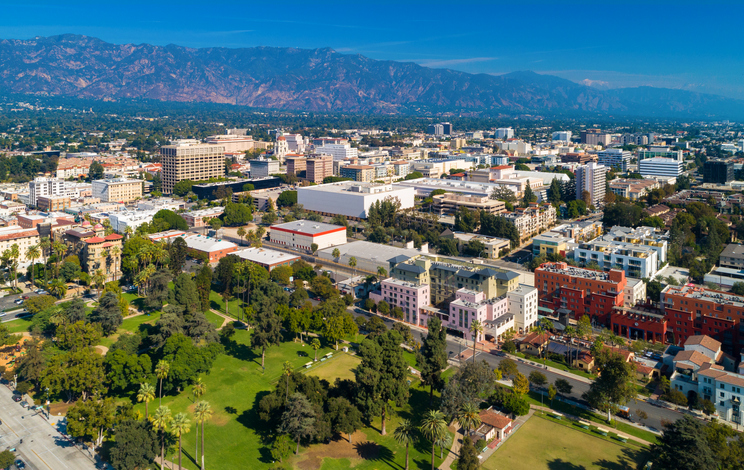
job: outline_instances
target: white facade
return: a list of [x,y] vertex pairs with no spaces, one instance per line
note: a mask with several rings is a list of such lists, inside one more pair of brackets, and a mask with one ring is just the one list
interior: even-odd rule
[[325,154],[333,156],[333,160],[343,160],[351,158],[358,158],[358,151],[356,148],[352,148],[349,143],[343,144],[330,144],[326,143],[324,146],[316,147],[314,153],[319,154]]
[[510,128],[498,128],[494,133],[494,138],[499,139],[506,139],[513,138],[514,134],[514,132],[513,128],[509,127]]
[[304,153],[306,145],[304,138],[301,134],[284,134],[283,137],[285,137],[288,147],[288,151],[295,153]]
[[286,156],[289,151],[288,143],[283,135],[277,138],[274,149],[274,155],[280,162],[284,162]]
[[585,191],[589,192],[592,205],[598,207],[603,205],[606,188],[606,177],[607,167],[593,162],[587,164],[577,167],[575,172],[576,188],[576,199],[582,200],[582,193]]
[[49,178],[35,178],[33,181],[29,182],[29,205],[36,206],[39,197],[44,196],[62,196],[66,195],[65,190],[65,181],[59,179]]
[[[39,234],[37,229],[24,228],[17,226],[9,226],[7,227],[0,227],[0,253],[10,249],[14,245],[18,245],[19,256],[18,260],[19,268],[25,268],[30,265],[31,261],[27,257],[27,253],[29,248],[36,245],[40,242]],[[38,258],[35,262],[39,262]]]
[[625,271],[627,277],[640,278],[653,278],[658,270],[659,265],[657,252],[649,247],[627,243],[600,240],[600,238],[581,244],[574,250],[574,259],[581,267],[593,262],[597,263],[601,269],[621,269]]
[[570,131],[558,131],[552,133],[552,140],[555,141],[559,141],[569,143],[571,140],[572,136],[572,132]]
[[645,301],[647,296],[646,285],[641,279],[630,278],[626,278],[627,282],[624,291],[624,301],[623,306],[629,308],[635,306],[637,303]]
[[253,149],[255,144],[254,140],[251,136],[241,135],[214,135],[206,138],[206,144],[223,145],[225,154],[239,154]]
[[684,167],[684,162],[675,159],[659,157],[655,157],[642,160],[640,160],[638,165],[640,174],[645,177],[661,176],[672,177],[678,177],[682,174]]
[[275,160],[265,159],[267,160],[250,160],[250,174],[251,178],[264,177],[268,177],[274,174],[279,173],[280,169],[280,162]]
[[141,225],[145,223],[150,223],[157,212],[156,210],[147,210],[143,211],[125,211],[109,214],[109,219],[113,230],[118,233],[122,234],[126,232],[127,227],[131,227],[134,232]]
[[306,250],[310,251],[313,244],[317,244],[317,249],[323,249],[332,246],[341,245],[347,243],[346,232],[346,227],[323,223],[304,220],[297,221],[280,224],[272,226],[270,230],[270,242],[298,249]]
[[597,153],[598,159],[598,163],[621,171],[626,173],[631,160],[631,152],[619,149],[606,149],[608,150],[601,151]]
[[538,318],[538,289],[532,286],[525,284],[519,284],[516,290],[507,292],[508,306],[509,314],[514,315],[515,331],[520,332],[525,332],[537,324]]
[[304,187],[299,187],[297,191],[298,195],[298,203],[303,205],[306,210],[329,214],[338,214],[361,219],[367,218],[367,212],[372,204],[378,201],[382,202],[387,198],[397,198],[400,202],[400,210],[414,207],[414,198],[415,192],[414,188],[394,186],[390,184],[363,183],[351,181],[342,182]]

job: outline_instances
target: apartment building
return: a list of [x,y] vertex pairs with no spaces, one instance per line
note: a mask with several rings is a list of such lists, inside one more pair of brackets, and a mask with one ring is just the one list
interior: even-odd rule
[[174,144],[161,147],[160,151],[163,168],[162,175],[163,193],[171,194],[174,186],[178,181],[188,180],[196,182],[225,176],[225,151],[223,145],[200,144],[193,141],[178,141]]
[[640,180],[634,179],[616,179],[609,182],[609,189],[615,194],[627,198],[634,201],[640,199],[645,196],[653,190],[661,187],[661,183],[654,179],[644,179]]
[[4,227],[0,227],[0,253],[12,248],[13,245],[17,245],[19,252],[19,259],[18,257],[19,268],[24,268],[30,265],[31,260],[27,258],[27,253],[29,248],[38,244],[40,240],[39,231],[35,228],[27,228],[16,226],[8,226]]
[[606,188],[606,179],[607,167],[591,162],[587,164],[577,167],[575,173],[576,195],[576,199],[583,199],[582,195],[585,191],[589,192],[591,205],[596,207],[600,207],[604,205],[604,199]]
[[466,194],[447,193],[437,195],[433,197],[433,208],[440,216],[445,215],[454,215],[462,208],[479,212],[484,211],[490,214],[502,214],[506,212],[506,207],[503,201],[492,199],[487,196],[481,196]]
[[189,227],[196,228],[208,226],[211,219],[221,216],[224,212],[224,207],[220,206],[216,206],[200,210],[182,213],[181,217],[185,220]]
[[100,270],[104,275],[107,282],[118,280],[121,276],[121,260],[123,240],[122,235],[116,234],[111,234],[104,237],[98,236],[94,236],[84,239],[85,246],[82,252],[81,260],[83,269],[92,276]]
[[28,183],[29,189],[29,205],[36,206],[38,202],[38,198],[42,196],[61,196],[66,195],[65,181],[53,178],[36,178]]
[[744,345],[744,333],[742,321],[744,317],[744,297],[726,292],[709,289],[703,286],[691,285],[665,287],[661,294],[661,307],[669,323],[669,333],[674,344],[683,344],[690,336],[699,335],[707,335],[722,343],[723,351],[736,358]]
[[430,303],[430,298],[429,285],[416,283],[405,281],[390,277],[380,282],[380,291],[371,292],[368,297],[377,303],[384,301],[390,305],[391,309],[396,306],[402,309],[404,316],[404,321],[418,326],[426,326],[428,318],[424,310]]
[[521,241],[523,242],[543,231],[547,230],[554,225],[557,219],[557,213],[554,207],[549,204],[542,204],[532,203],[526,208],[518,208],[513,212],[503,214],[503,217],[513,223],[517,229]]
[[599,238],[591,241],[582,243],[573,251],[574,260],[583,267],[595,262],[602,269],[619,269],[624,271],[628,277],[641,278],[650,278],[654,276],[659,268],[658,253],[649,247],[634,244],[618,243],[611,241],[606,241]]
[[574,239],[563,235],[554,231],[550,231],[536,236],[532,240],[532,252],[534,257],[540,256],[557,255],[567,256],[569,250],[569,243],[573,243]]
[[586,240],[591,240],[603,234],[603,224],[601,220],[599,221],[583,221],[566,223],[552,228],[551,231],[572,239],[578,242]]
[[98,199],[103,202],[120,202],[124,203],[133,201],[142,197],[142,192],[143,180],[137,180],[116,178],[112,179],[96,180],[92,182],[93,197]]
[[744,269],[744,246],[740,244],[728,244],[722,252],[719,259],[719,265],[722,267],[736,269]]
[[623,306],[624,292],[627,282],[624,271],[613,269],[607,272],[575,267],[571,266],[564,262],[557,263],[543,263],[534,272],[535,286],[540,292],[540,305],[578,320],[584,315],[589,315],[594,324],[608,325],[613,308]]
[[317,155],[306,160],[306,180],[320,185],[326,177],[333,176],[333,165],[334,161],[332,155]]

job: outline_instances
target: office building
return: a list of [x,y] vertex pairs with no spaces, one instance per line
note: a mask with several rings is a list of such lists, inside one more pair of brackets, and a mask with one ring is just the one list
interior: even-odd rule
[[649,159],[640,160],[638,166],[640,174],[645,177],[665,176],[666,177],[679,177],[683,172],[685,162],[669,158],[658,157],[648,158]]
[[370,182],[376,180],[376,167],[369,165],[346,165],[341,168],[339,174],[341,177],[350,178],[354,181],[361,182]]
[[307,167],[307,158],[303,156],[293,155],[289,155],[285,157],[285,161],[287,166],[287,175],[298,175],[302,173],[306,173]]
[[552,133],[552,141],[556,141],[570,143],[571,141],[572,136],[572,132],[570,131],[558,131]]
[[251,190],[262,190],[266,189],[277,188],[281,186],[282,180],[278,177],[268,176],[270,177],[252,178],[234,179],[212,183],[195,184],[192,188],[192,192],[197,195],[199,199],[220,199],[224,197],[228,194],[234,194]]
[[306,180],[313,183],[319,184],[323,183],[324,178],[333,176],[333,168],[334,160],[331,155],[319,155],[306,159]]
[[590,130],[581,131],[580,138],[581,136],[581,143],[589,145],[601,145],[605,147],[611,143],[612,139],[611,134],[605,133],[598,129],[588,129]]
[[180,214],[181,217],[185,220],[189,227],[194,228],[206,227],[211,219],[221,216],[224,212],[224,207],[220,206],[216,206],[200,210],[187,212]]
[[584,191],[588,192],[591,205],[596,207],[600,207],[604,205],[604,200],[606,188],[606,179],[607,167],[593,162],[577,167],[575,173],[576,195],[576,199],[582,200]]
[[40,211],[63,211],[71,206],[71,199],[67,196],[38,196],[36,205]]
[[189,180],[195,182],[224,177],[225,173],[225,158],[224,145],[201,144],[190,141],[178,141],[171,145],[164,146],[160,149],[162,164],[162,177],[163,193],[171,194],[174,186],[178,181]]
[[334,144],[326,143],[322,146],[316,147],[314,153],[317,154],[324,154],[333,156],[333,160],[345,160],[354,158],[358,158],[358,149],[351,147],[349,143],[344,143]]
[[279,173],[280,169],[280,162],[276,160],[268,159],[259,159],[255,160],[250,160],[250,174],[251,178],[264,178]]
[[263,267],[269,271],[281,266],[290,266],[295,262],[301,259],[300,256],[265,248],[260,248],[252,247],[232,252],[232,253],[240,258],[251,262]]
[[638,153],[638,161],[642,160],[659,157],[664,158],[669,158],[680,161],[683,161],[684,157],[684,154],[682,150],[671,150],[667,147],[652,147],[648,150],[640,149]]
[[484,211],[490,214],[501,214],[506,212],[505,202],[493,199],[487,196],[479,196],[466,194],[446,193],[434,196],[433,199],[434,210],[440,215],[455,215],[460,208],[464,208],[478,212]]
[[718,160],[707,160],[704,164],[703,172],[704,182],[724,185],[734,180],[734,161]]
[[93,197],[98,199],[102,202],[119,202],[124,203],[136,200],[142,198],[142,191],[143,181],[130,179],[116,178],[112,179],[96,180],[92,182]]
[[597,153],[598,163],[607,167],[612,168],[623,173],[627,172],[631,159],[631,152],[615,148],[601,151]]
[[342,182],[303,187],[298,188],[298,203],[303,205],[304,209],[331,216],[336,214],[340,214],[358,219],[366,219],[368,210],[372,204],[378,201],[382,202],[387,198],[397,198],[400,203],[401,210],[413,207],[415,190],[409,187],[400,187],[389,184],[363,183],[352,181],[344,181]]
[[443,134],[446,135],[451,135],[452,133],[452,124],[448,122],[443,122],[441,123],[443,130]]
[[427,129],[427,134],[436,136],[440,136],[444,135],[444,126],[441,124],[430,124]]
[[551,309],[562,315],[567,315],[571,318],[578,320],[584,315],[590,315],[593,324],[602,325],[608,325],[613,307],[623,307],[624,292],[627,282],[624,271],[613,269],[607,272],[574,267],[564,262],[557,263],[544,263],[534,271],[535,286],[540,292],[540,306]]
[[[246,151],[250,151],[254,149],[258,143],[251,136],[245,135],[227,135],[215,135],[207,137],[204,141],[208,144],[222,146],[226,155],[230,155],[239,156],[244,155]],[[265,144],[262,141],[261,144]]]
[[29,189],[29,206],[37,206],[38,198],[42,196],[61,196],[66,195],[66,184],[64,180],[52,178],[36,178],[28,183]]
[[514,130],[510,127],[508,128],[499,128],[495,130],[494,134],[494,138],[496,139],[500,139],[504,140],[506,139],[510,139],[514,137]]
[[566,163],[577,163],[583,165],[597,160],[596,154],[582,153],[568,152],[570,153],[560,154],[561,162]]
[[306,220],[300,220],[271,226],[270,231],[270,242],[296,249],[312,251],[312,246],[316,244],[316,250],[338,245],[342,245],[347,242],[346,233],[346,227],[319,222],[315,222]]

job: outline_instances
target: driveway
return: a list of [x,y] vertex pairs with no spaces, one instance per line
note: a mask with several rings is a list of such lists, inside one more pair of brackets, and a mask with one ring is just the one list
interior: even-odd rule
[[91,458],[76,447],[41,415],[23,408],[17,403],[12,400],[12,391],[7,387],[0,384],[0,419],[2,423],[0,427],[0,450],[15,448],[17,458],[21,458],[27,464],[27,468],[41,470],[91,470],[104,467],[96,467]]

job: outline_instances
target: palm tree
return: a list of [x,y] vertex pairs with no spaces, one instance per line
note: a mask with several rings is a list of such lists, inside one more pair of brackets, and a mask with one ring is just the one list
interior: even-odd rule
[[138,392],[137,397],[137,402],[144,402],[146,407],[146,420],[149,419],[149,412],[148,407],[149,401],[153,400],[155,396],[155,389],[151,384],[147,383],[142,383]]
[[471,430],[475,430],[481,423],[479,407],[472,403],[465,403],[459,411],[458,410],[457,420],[461,427],[465,429],[464,435],[471,432]]
[[111,250],[111,254],[114,262],[114,270],[115,276],[119,271],[117,262],[120,258],[119,254],[120,256],[121,251],[119,247],[118,246],[114,246]]
[[406,447],[406,461],[405,470],[409,470],[409,445],[414,442],[416,437],[414,425],[408,420],[404,419],[394,431],[393,436],[397,443]]
[[438,438],[434,443],[436,446],[440,447],[440,459],[443,459],[443,449],[451,447],[452,441],[452,436],[446,432],[445,434]]
[[167,407],[159,406],[154,415],[152,422],[153,427],[161,432],[161,470],[165,469],[164,468],[164,443],[165,433],[167,429],[170,425],[172,421],[171,410]]
[[152,257],[155,262],[157,267],[159,268],[161,264],[164,264],[168,257],[168,252],[162,244],[158,243],[154,248]]
[[17,287],[17,272],[18,260],[20,256],[19,248],[17,244],[13,244],[10,249],[10,257],[12,261],[10,265],[13,273],[13,281],[14,287]]
[[572,352],[573,347],[571,346],[572,342],[571,339],[577,337],[577,332],[576,330],[573,326],[569,325],[564,329],[564,334],[568,339],[570,351],[569,353],[571,357],[569,358],[569,362],[572,362],[573,358],[573,350]]
[[98,268],[92,277],[93,284],[96,288],[99,301],[100,299],[102,290],[105,284],[105,276],[102,270]]
[[51,245],[50,239],[47,237],[45,237],[40,240],[39,245],[41,249],[41,254],[44,260],[45,286],[48,282],[47,269],[47,255],[48,251]]
[[384,267],[380,266],[378,268],[378,275],[380,279],[382,279],[387,278],[388,274],[387,270]]
[[357,265],[357,260],[353,255],[349,260],[348,262],[349,266],[353,268],[353,274],[355,278],[355,269]]
[[314,338],[311,343],[311,347],[314,349],[315,353],[314,363],[315,362],[317,362],[317,352],[321,345],[319,340],[317,339],[319,338]]
[[447,436],[447,426],[444,414],[437,410],[429,410],[425,415],[421,422],[420,429],[421,433],[432,443],[431,456],[431,469],[434,470],[434,448],[437,442],[441,440],[443,436]]
[[52,249],[57,256],[56,263],[56,276],[59,276],[59,265],[61,258],[61,256],[67,252],[67,247],[64,243],[58,242],[53,242]]
[[67,287],[65,283],[60,279],[55,279],[48,285],[49,292],[56,297],[60,298],[64,297],[67,291]]
[[181,460],[182,454],[182,436],[190,431],[191,422],[185,413],[179,413],[175,415],[171,424],[173,432],[178,438],[179,453],[178,456],[178,466],[179,470],[182,470],[182,464]]
[[170,367],[167,361],[161,359],[157,364],[155,370],[156,376],[160,381],[160,405],[162,405],[162,384],[164,379],[168,377]]
[[35,260],[40,258],[41,254],[40,253],[40,245],[38,244],[32,246],[28,248],[26,254],[26,258],[31,261],[31,275],[32,285],[36,284],[34,278],[35,276]]
[[332,252],[332,256],[338,264],[338,259],[340,256],[340,251],[338,248],[334,248],[334,249]]
[[478,320],[474,320],[470,326],[470,330],[473,335],[473,362],[475,362],[477,340],[479,336],[484,330],[482,323]]
[[133,231],[133,230],[131,226],[127,226],[124,231],[125,235],[127,236],[127,240],[132,237]]
[[283,365],[283,373],[286,377],[286,393],[285,402],[289,401],[288,400],[289,383],[289,379],[292,373],[293,372],[291,363],[289,361],[285,361]]
[[[204,424],[207,420],[211,418],[212,412],[210,404],[206,401],[200,401],[195,408],[195,417],[197,423],[201,424],[201,470],[204,470],[205,466],[204,459]],[[197,443],[198,441],[198,435],[197,437]],[[198,427],[197,432],[198,434]]]
[[206,390],[206,386],[203,382],[201,378],[197,378],[193,386],[192,391],[192,395],[197,399],[201,397],[205,394]]
[[246,234],[246,231],[244,227],[239,227],[237,230],[237,234],[240,238],[241,242],[240,241],[241,247],[243,243],[243,239]]

